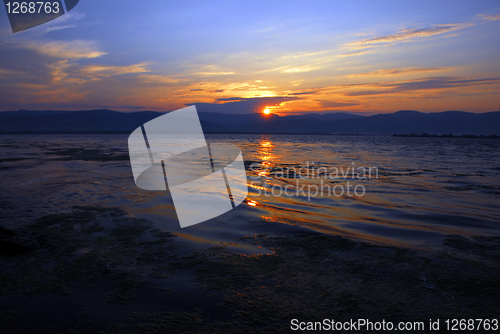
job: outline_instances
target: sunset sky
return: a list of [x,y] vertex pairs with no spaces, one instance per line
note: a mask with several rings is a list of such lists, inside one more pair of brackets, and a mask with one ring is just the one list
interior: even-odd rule
[[34,109],[38,110],[53,109],[75,110],[105,108],[124,111],[150,110],[167,111],[195,103],[201,111],[241,113],[262,112],[266,107],[278,114],[339,111],[372,114],[408,109],[430,112],[453,110],[483,112],[500,110],[500,1],[297,1],[242,1],[82,0],[70,13],[46,24],[15,34],[11,32],[3,4],[0,10],[0,110]]

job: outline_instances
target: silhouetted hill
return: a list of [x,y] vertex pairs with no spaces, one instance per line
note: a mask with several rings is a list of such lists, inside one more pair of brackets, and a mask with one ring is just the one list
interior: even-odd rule
[[109,110],[90,110],[88,111],[60,112],[56,113],[49,111],[43,111],[39,112],[31,111],[6,112],[0,113],[0,129],[6,132],[65,132],[107,132],[132,131],[145,122],[162,114],[148,111],[133,113],[122,113]]
[[[458,135],[467,134],[489,134],[500,133],[500,112],[493,112],[482,114],[469,113],[460,111],[449,111],[438,113],[423,113],[416,111],[405,110],[390,114],[381,114],[368,117],[357,117],[353,115],[345,114],[353,117],[340,117],[333,121],[330,115],[322,115],[318,114],[282,117],[276,116],[271,117],[255,113],[253,117],[242,118],[245,122],[234,122],[224,125],[234,132],[249,133],[340,133],[363,134],[376,134],[385,135],[411,133],[454,134]],[[206,118],[216,123],[219,121],[213,118]],[[236,115],[240,116],[250,116],[248,115]]]
[[[470,113],[461,111],[448,111],[437,113],[424,113],[416,111],[406,110],[390,114],[380,114],[367,117],[346,113],[314,114],[294,115],[290,116],[266,115],[260,113],[248,114],[230,114],[199,112],[202,127],[206,133],[299,133],[346,134],[377,134],[384,135],[417,133],[462,135],[467,134],[484,135],[500,134],[500,112],[492,112],[481,114]],[[101,110],[77,111],[29,111],[25,110],[4,112],[0,112],[0,132],[9,133],[21,133],[25,132],[42,133],[129,133],[146,122],[163,114],[158,112],[148,111],[125,113],[103,109]]]
[[[0,113],[0,131],[10,133],[30,132],[41,133],[96,133],[117,132],[130,133],[138,127],[148,121],[162,115],[163,113],[148,111],[125,113],[104,109],[100,110],[78,111],[29,111],[23,110],[11,112],[4,112]],[[227,130],[224,127],[210,122],[202,121],[202,125],[211,131],[223,132]]]
[[500,133],[500,112],[492,112],[481,114],[470,113],[459,111],[449,111],[438,113],[423,113],[416,111],[401,111],[391,114],[381,114],[359,119],[348,119],[326,124],[320,129],[332,132],[344,132],[363,133],[386,134],[420,133],[441,134],[453,134],[457,135],[468,134],[493,134]]

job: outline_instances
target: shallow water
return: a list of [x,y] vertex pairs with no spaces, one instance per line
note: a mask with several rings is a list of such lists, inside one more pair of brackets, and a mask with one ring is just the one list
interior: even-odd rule
[[[181,230],[168,192],[143,191],[135,186],[127,154],[127,135],[0,135],[0,224],[9,227],[21,227],[44,215],[68,211],[75,205],[109,206],[124,209],[132,216],[149,219],[159,227],[173,231],[186,240],[195,244],[226,242],[241,234],[254,235],[259,221],[298,225],[324,232],[372,242],[430,249],[441,244],[446,235],[452,234],[493,236],[500,235],[500,143],[496,140],[432,138],[404,138],[356,136],[258,135],[207,135],[208,142],[229,142],[240,146],[247,166],[247,175],[250,183],[248,200],[233,210],[212,220]],[[347,183],[364,187],[364,196],[348,195],[346,191]],[[359,179],[357,174],[360,169],[372,167],[372,178]],[[293,167],[305,177],[309,168],[309,178],[300,178],[290,173],[283,175],[281,171],[291,171]],[[292,196],[275,196],[286,187]],[[328,194],[326,185],[337,190]],[[338,171],[338,178],[333,178],[334,171]],[[320,185],[325,187],[321,197]],[[354,176],[350,173],[354,167],[356,172]],[[307,196],[308,186],[312,196]],[[318,177],[318,169],[324,173]]]

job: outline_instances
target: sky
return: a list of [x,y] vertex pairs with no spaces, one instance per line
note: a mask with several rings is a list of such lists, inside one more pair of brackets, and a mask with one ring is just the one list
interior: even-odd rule
[[368,115],[406,110],[429,112],[460,110],[479,113],[500,110],[500,1],[198,1],[134,0],[82,0],[71,12],[46,24],[15,34],[11,31],[4,6],[0,7],[0,111],[24,109],[35,110],[80,110],[104,108],[129,112],[142,110],[169,111],[193,104],[201,111],[232,113],[262,112],[266,107],[278,115],[335,112],[348,112]]

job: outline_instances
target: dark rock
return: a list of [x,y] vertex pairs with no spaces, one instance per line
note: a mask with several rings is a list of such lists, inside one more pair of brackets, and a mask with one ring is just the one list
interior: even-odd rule
[[448,235],[443,242],[444,245],[452,247],[456,249],[463,250],[472,250],[478,248],[478,245],[474,242],[461,235]]
[[40,247],[39,243],[29,234],[22,234],[16,231],[11,230],[4,227],[0,227],[0,255],[4,255],[11,256],[39,249]]

